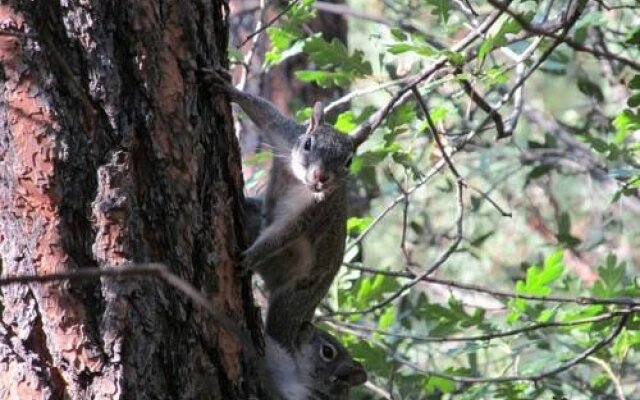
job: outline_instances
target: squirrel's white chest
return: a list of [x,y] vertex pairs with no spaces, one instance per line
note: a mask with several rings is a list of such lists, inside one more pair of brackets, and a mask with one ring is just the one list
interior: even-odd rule
[[306,400],[309,396],[309,390],[303,377],[294,359],[276,342],[268,336],[265,339],[265,368],[271,383],[279,393],[283,397],[287,400]]
[[302,211],[315,202],[314,194],[308,190],[304,185],[298,184],[289,186],[283,196],[280,197],[276,205],[274,214],[276,220],[288,220],[297,217]]

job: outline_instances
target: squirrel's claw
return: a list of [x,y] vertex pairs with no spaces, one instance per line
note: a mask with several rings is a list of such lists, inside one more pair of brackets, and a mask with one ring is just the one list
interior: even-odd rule
[[219,66],[213,68],[201,68],[201,71],[205,74],[204,76],[205,80],[215,86],[227,91],[233,88],[231,83],[232,79],[230,72],[226,70]]

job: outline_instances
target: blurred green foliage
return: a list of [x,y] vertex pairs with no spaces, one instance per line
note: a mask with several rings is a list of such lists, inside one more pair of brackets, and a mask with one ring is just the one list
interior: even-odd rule
[[[386,24],[350,18],[349,44],[325,40],[320,33],[309,32],[306,24],[316,13],[313,0],[299,1],[283,19],[267,30],[271,45],[264,64],[267,69],[296,54],[305,54],[314,68],[295,73],[298,79],[325,87],[339,86],[362,95],[353,96],[351,107],[333,120],[336,128],[348,135],[390,100],[391,96],[440,60],[446,60],[438,73],[417,86],[464,182],[464,226],[462,242],[432,276],[445,282],[420,282],[402,290],[417,275],[424,273],[456,238],[456,178],[443,166],[442,150],[437,147],[422,109],[411,95],[404,98],[388,113],[360,150],[351,168],[364,187],[376,187],[367,215],[350,219],[345,264],[322,311],[327,327],[340,336],[354,356],[364,362],[375,390],[359,388],[352,398],[437,399],[634,399],[640,392],[640,317],[637,304],[640,298],[637,276],[640,259],[640,156],[640,70],[640,6],[633,0],[579,1],[511,1],[510,10],[530,25],[551,33],[545,36],[526,28],[511,15],[504,13],[462,50],[455,46],[497,9],[485,1],[384,0],[351,0],[347,5],[355,11],[384,18]],[[492,121],[460,84],[467,81],[501,116],[506,126],[515,127],[509,138],[498,141]],[[577,16],[570,27],[564,18],[577,3]],[[398,298],[371,312],[363,312],[396,294]],[[574,44],[556,43],[558,37],[570,39]],[[301,120],[309,116],[309,108],[298,113]],[[546,296],[561,298],[551,301],[531,299]],[[514,214],[506,218],[500,208]]]

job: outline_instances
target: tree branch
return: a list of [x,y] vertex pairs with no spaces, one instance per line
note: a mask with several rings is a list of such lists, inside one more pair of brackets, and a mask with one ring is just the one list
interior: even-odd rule
[[535,34],[549,37],[562,42],[575,50],[592,54],[593,55],[598,58],[605,58],[614,59],[628,66],[637,71],[640,71],[640,63],[624,57],[615,54],[608,51],[602,51],[582,44],[568,37],[554,33],[530,24],[525,18],[509,9],[509,3],[496,0],[487,0],[491,5],[509,15],[517,22],[521,25],[523,29]]
[[[640,301],[629,298],[611,298],[607,299],[584,296],[574,298],[558,296],[540,296],[521,293],[517,293],[496,289],[491,289],[477,285],[462,283],[450,280],[425,276],[420,280],[438,285],[442,285],[475,292],[489,294],[498,297],[529,300],[534,301],[564,303],[572,303],[582,305],[591,305],[595,304],[610,305],[640,306]],[[359,266],[354,264],[345,264],[347,268],[353,269],[368,273],[412,279],[416,277],[415,273],[392,271],[387,271]]]

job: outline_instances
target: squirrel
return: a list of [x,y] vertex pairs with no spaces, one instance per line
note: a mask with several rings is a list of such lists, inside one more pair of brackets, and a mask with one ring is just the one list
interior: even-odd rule
[[298,350],[293,353],[287,351],[273,339],[267,336],[265,342],[265,355],[263,367],[263,373],[268,383],[267,390],[275,400],[313,400],[318,399],[347,400],[350,388],[362,384],[367,381],[367,375],[361,364],[353,359],[344,347],[332,336],[307,322],[302,325],[300,332],[300,340],[301,344]]
[[349,136],[338,132],[324,122],[322,103],[315,103],[310,123],[306,127],[283,115],[267,100],[238,90],[230,83],[226,71],[211,71],[211,82],[230,97],[262,131],[268,144],[273,147],[274,156],[263,204],[261,218],[263,228],[251,246],[241,254],[242,269],[256,271],[264,281],[269,297],[265,328],[267,335],[291,352],[299,348],[303,324],[312,320],[316,308],[327,292],[341,264],[345,247],[347,212],[346,183],[352,158],[358,142]]

